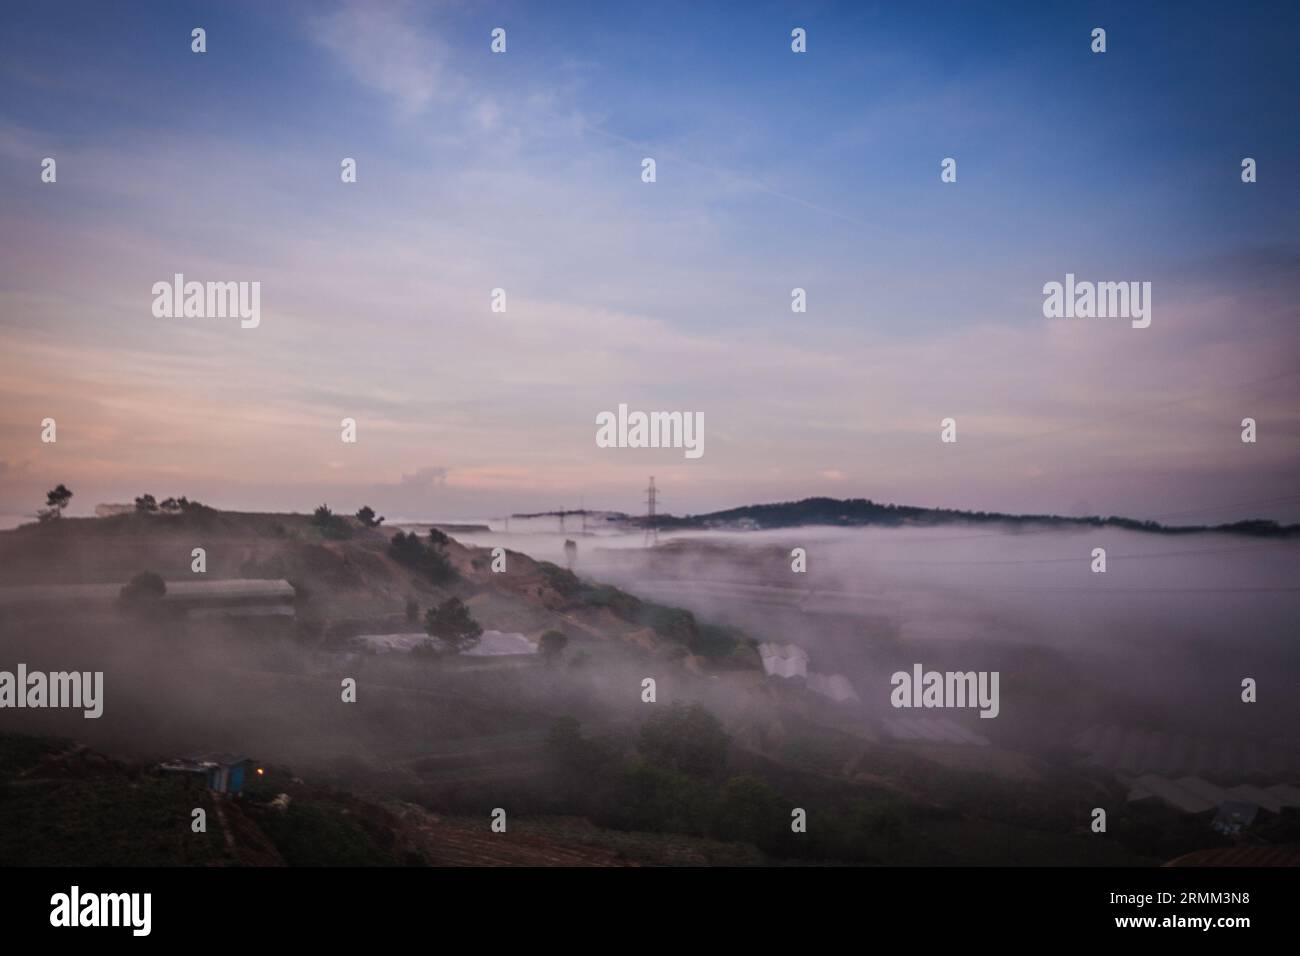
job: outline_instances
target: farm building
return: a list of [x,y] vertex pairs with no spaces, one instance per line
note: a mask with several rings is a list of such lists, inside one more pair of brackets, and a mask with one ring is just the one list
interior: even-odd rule
[[1188,776],[1172,781],[1157,774],[1146,774],[1131,781],[1130,802],[1156,799],[1184,813],[1197,814],[1216,811],[1212,823],[1215,829],[1226,834],[1235,833],[1250,825],[1261,810],[1275,814],[1286,808],[1300,806],[1300,790],[1290,784],[1280,784],[1269,787],[1246,784],[1224,787],[1199,777]]
[[758,648],[766,675],[788,678],[795,677],[807,677],[808,654],[801,648],[792,644],[761,643]]
[[187,755],[161,764],[159,769],[165,772],[188,775],[214,792],[236,795],[241,793],[247,775],[261,772],[250,758],[235,754],[206,752]]
[[230,617],[294,617],[296,593],[288,581],[281,579],[225,579],[221,580],[187,580],[168,582],[164,602],[184,610],[190,618]]
[[[167,581],[165,593],[158,599],[161,607],[193,619],[216,618],[271,617],[294,618],[296,593],[288,581],[281,579],[241,579]],[[9,614],[46,613],[51,610],[81,612],[103,612],[117,606],[123,584],[107,583],[72,585],[37,585],[0,588],[0,611]]]
[[[498,657],[532,655],[537,653],[538,645],[522,633],[485,630],[476,645],[462,654],[467,657]],[[351,640],[353,646],[381,654],[392,653],[407,653],[431,641],[436,649],[442,649],[442,642],[423,632],[359,635]]]
[[804,678],[808,690],[839,703],[860,702],[860,698],[846,677],[840,674],[827,675],[808,671],[809,656],[806,651],[797,645],[766,642],[759,645],[758,649],[766,675],[784,678]]

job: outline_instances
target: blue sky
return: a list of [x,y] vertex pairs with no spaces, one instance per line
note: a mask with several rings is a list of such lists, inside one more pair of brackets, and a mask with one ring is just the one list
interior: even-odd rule
[[[1272,497],[1293,483],[1300,439],[1294,378],[1249,385],[1296,366],[1297,79],[1296,10],[1283,5],[1131,4],[625,4],[157,4],[5,8],[0,40],[6,95],[0,103],[1,359],[0,488],[16,512],[55,480],[82,487],[81,506],[146,490],[193,495],[234,507],[309,507],[321,495],[407,514],[481,514],[565,504],[631,508],[652,471],[677,512],[823,493],[959,507],[1149,514]],[[258,330],[151,318],[149,287],[178,271],[196,279],[260,280],[265,318]],[[1145,331],[1106,321],[1061,326],[1043,318],[1041,285],[1064,276],[1154,283],[1154,321]],[[594,448],[594,415],[618,405],[704,411],[709,452],[697,463],[666,452]],[[1244,414],[1267,422],[1248,460],[1236,435]],[[37,424],[47,414],[60,420],[60,443],[41,446]],[[338,420],[358,418],[359,445],[339,447]],[[958,418],[959,445],[939,447],[938,420]],[[507,288],[508,315],[487,312],[491,288]],[[339,183],[341,157],[358,158],[359,182]],[[1241,157],[1259,160],[1259,183],[1240,183]],[[58,158],[58,184],[39,182],[42,157]],[[791,27],[808,29],[808,54],[790,53]],[[809,313],[790,314],[792,287],[808,289]],[[489,53],[489,30],[507,28],[508,53]],[[939,183],[939,161],[957,158],[958,183]],[[191,27],[207,29],[208,53],[189,52]],[[1107,53],[1088,50],[1093,26],[1107,28]],[[657,159],[658,182],[640,182],[641,157]]]

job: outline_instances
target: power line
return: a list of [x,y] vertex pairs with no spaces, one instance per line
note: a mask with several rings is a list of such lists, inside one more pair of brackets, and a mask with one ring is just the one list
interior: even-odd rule
[[647,498],[647,513],[644,542],[646,546],[652,547],[658,544],[656,507],[657,509],[657,491],[654,476],[650,476],[649,485],[646,490]]

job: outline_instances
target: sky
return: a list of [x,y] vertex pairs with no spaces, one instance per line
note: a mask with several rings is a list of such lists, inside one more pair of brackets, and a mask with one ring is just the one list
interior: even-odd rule
[[[486,517],[565,506],[637,511],[654,474],[663,511],[690,513],[822,494],[952,508],[1228,521],[1248,515],[1300,521],[1300,242],[1297,7],[1280,4],[564,4],[231,2],[3,6],[0,26],[0,515],[32,515],[57,482],[73,488],[72,515],[140,494],[186,495],[223,508],[308,511],[323,501],[344,512],[368,503],[391,517]],[[1044,318],[1043,286],[1070,273],[1082,280],[1151,282],[1152,321]],[[260,282],[261,321],[154,317],[152,285],[179,273],[189,280]],[[618,408],[702,413],[706,451],[596,447],[596,416]],[[1241,182],[1242,158],[1257,160],[1258,182]],[[206,29],[207,53],[191,52],[192,28]],[[1242,418],[1257,420],[1258,441],[1241,442]],[[357,160],[357,182],[341,182],[342,158]],[[807,30],[807,53],[791,52],[793,28]],[[955,419],[957,442],[940,442],[941,420]],[[57,160],[57,182],[41,182],[43,158]],[[791,312],[793,288],[806,289],[807,312]],[[506,53],[489,49],[495,27],[506,29]],[[1097,26],[1107,29],[1106,53],[1090,51]],[[57,442],[41,441],[43,419],[57,421]],[[357,421],[357,442],[340,441],[346,417]],[[946,157],[956,159],[956,183],[939,178]],[[506,312],[490,310],[494,288],[506,290]],[[656,160],[656,182],[642,182],[643,158]]]

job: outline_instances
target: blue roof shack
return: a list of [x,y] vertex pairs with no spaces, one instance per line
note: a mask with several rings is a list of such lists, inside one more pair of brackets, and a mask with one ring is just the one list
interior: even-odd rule
[[162,763],[159,769],[165,772],[187,774],[214,792],[239,795],[249,773],[261,773],[252,760],[241,755],[225,753],[195,753]]

